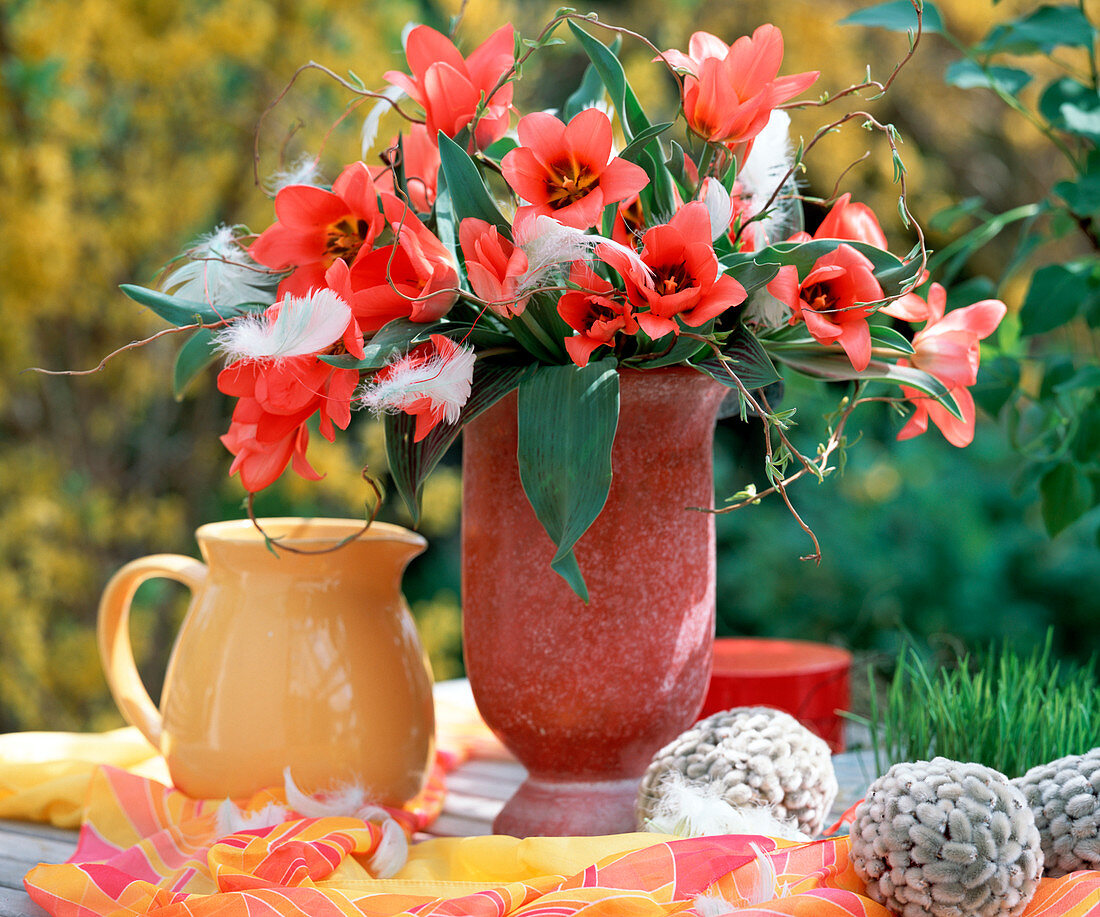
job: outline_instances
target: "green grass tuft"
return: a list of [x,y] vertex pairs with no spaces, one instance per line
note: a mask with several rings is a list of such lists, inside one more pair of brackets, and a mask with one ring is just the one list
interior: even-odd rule
[[1006,644],[977,654],[957,656],[953,667],[930,667],[912,646],[904,648],[898,657],[892,680],[883,698],[875,689],[873,668],[869,668],[871,691],[870,717],[857,719],[869,727],[877,772],[884,773],[893,763],[926,759],[937,755],[960,761],[983,763],[1013,778],[1033,767],[1069,754],[1081,754],[1100,744],[1100,689],[1094,665],[1072,666],[1052,660],[1052,632],[1048,632],[1045,645],[1024,657]]

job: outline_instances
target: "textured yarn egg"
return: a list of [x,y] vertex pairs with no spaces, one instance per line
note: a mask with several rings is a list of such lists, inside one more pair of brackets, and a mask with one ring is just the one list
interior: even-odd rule
[[819,835],[838,789],[828,744],[786,713],[768,707],[746,707],[720,712],[698,722],[656,754],[641,781],[636,810],[639,828],[651,818],[662,800],[662,788],[674,774],[682,775],[684,781],[718,791],[716,795],[735,809],[767,805],[777,818],[795,823],[808,837]]
[[897,764],[872,784],[864,801],[857,808],[851,831],[851,854],[854,868],[866,884],[868,895],[902,917],[1014,917],[1022,913],[1037,888],[1043,862],[1038,829],[1022,792],[997,771],[982,765],[937,758],[932,760]]
[[1012,781],[1023,793],[1034,816],[1041,839],[1046,875],[1056,877],[1078,870],[1100,868],[1100,747],[1083,754],[1063,757],[1049,764],[1037,766]]

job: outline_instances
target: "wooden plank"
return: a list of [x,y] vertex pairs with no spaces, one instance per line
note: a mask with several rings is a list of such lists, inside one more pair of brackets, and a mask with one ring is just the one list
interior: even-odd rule
[[47,912],[36,904],[22,891],[17,892],[7,888],[0,887],[0,917],[48,917]]
[[452,815],[445,812],[429,827],[428,833],[434,837],[455,837],[484,836],[492,833],[491,823],[479,818],[474,818],[458,815]]
[[480,777],[498,782],[515,788],[526,779],[527,773],[524,767],[515,760],[483,759],[472,759],[460,765],[449,777],[460,774],[470,777]]
[[32,822],[0,819],[0,834],[23,834],[71,842],[74,847],[77,841],[78,832],[74,830],[59,828],[52,825]]
[[511,797],[519,783],[497,779],[461,770],[447,776],[446,783],[448,798],[454,795],[483,798],[502,801],[506,800]]

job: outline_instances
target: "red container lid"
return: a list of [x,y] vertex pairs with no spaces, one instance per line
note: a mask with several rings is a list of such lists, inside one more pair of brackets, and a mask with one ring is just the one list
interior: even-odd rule
[[852,657],[848,651],[824,644],[802,641],[758,638],[720,638],[715,641],[711,680],[700,717],[735,707],[761,705],[774,707],[789,713],[828,742],[834,752],[844,751],[843,721],[836,711],[848,709],[850,698],[849,675]]

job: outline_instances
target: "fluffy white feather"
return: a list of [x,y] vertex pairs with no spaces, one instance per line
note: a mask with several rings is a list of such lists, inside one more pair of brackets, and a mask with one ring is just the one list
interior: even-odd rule
[[652,271],[641,259],[636,251],[609,238],[564,225],[548,215],[539,215],[514,227],[514,240],[528,257],[528,270],[518,279],[518,291],[523,292],[528,291],[539,285],[551,271],[566,268],[573,262],[588,259],[596,245],[603,244],[615,249],[626,257],[646,276],[652,277]]
[[471,391],[475,354],[473,348],[457,346],[448,352],[437,353],[426,359],[409,355],[401,356],[388,365],[387,370],[361,388],[360,397],[363,404],[378,412],[399,412],[420,398],[428,398],[435,409],[442,409],[446,423],[456,423]]
[[243,831],[271,827],[285,821],[289,814],[286,808],[275,803],[270,803],[255,812],[247,813],[237,807],[231,799],[225,799],[216,810],[216,829],[218,838]]
[[276,317],[272,320],[267,312],[248,315],[234,321],[217,336],[218,347],[231,360],[276,360],[294,356],[314,354],[324,351],[341,338],[347,329],[352,317],[350,306],[331,289],[315,290],[307,297],[288,296],[279,303]]
[[772,806],[756,805],[735,808],[722,798],[720,785],[709,783],[694,784],[678,772],[671,772],[659,788],[660,795],[652,817],[645,826],[645,831],[690,837],[709,836],[726,834],[759,835],[802,841],[810,839],[791,822],[780,818]]
[[365,160],[375,145],[381,120],[384,114],[392,108],[392,104],[401,100],[405,95],[403,91],[396,86],[390,85],[380,92],[386,99],[381,99],[374,104],[364,120],[361,135],[361,157]]
[[185,261],[165,277],[161,285],[164,291],[194,302],[203,302],[215,306],[232,306],[248,302],[271,301],[270,283],[272,274],[251,259],[239,241],[241,228],[220,225],[212,232],[202,236],[181,256]]
[[733,208],[730,195],[720,181],[711,177],[704,179],[702,199],[706,207],[710,221],[712,240],[716,240],[728,231],[733,215]]
[[787,897],[790,892],[789,885],[778,883],[778,878],[772,861],[756,843],[749,843],[755,854],[755,862],[757,869],[756,879],[744,898],[735,902],[727,900],[718,894],[702,894],[694,897],[694,909],[703,917],[724,917],[724,915],[735,913],[744,908],[762,905],[777,898]]
[[273,173],[264,184],[268,192],[274,194],[286,187],[292,185],[322,186],[323,182],[320,172],[320,165],[317,158],[308,154],[304,154],[286,170],[279,170]]
[[380,827],[382,835],[375,852],[367,863],[367,867],[375,878],[389,878],[404,866],[408,856],[408,840],[402,828],[384,809],[372,803],[365,788],[357,784],[346,784],[323,794],[309,795],[303,792],[293,780],[290,767],[284,768],[284,786],[289,806],[299,815],[307,817],[349,817],[376,824]]
[[[784,111],[776,108],[772,113],[768,123],[756,138],[749,156],[738,175],[748,202],[750,216],[756,215],[766,204],[789,171],[792,164],[792,152],[789,134],[791,117]],[[792,214],[793,200],[790,196],[781,194],[776,199],[768,213],[760,222],[762,230],[769,242],[779,241],[787,235]]]

